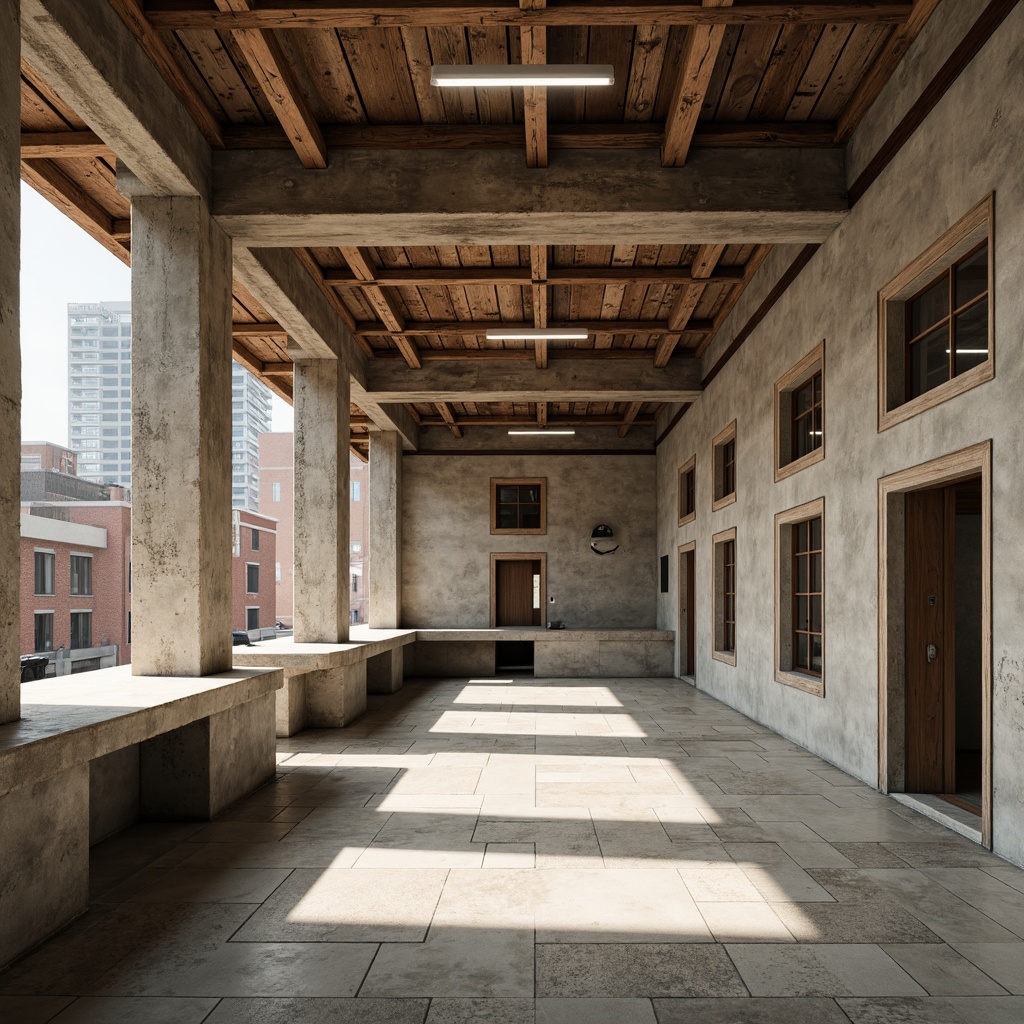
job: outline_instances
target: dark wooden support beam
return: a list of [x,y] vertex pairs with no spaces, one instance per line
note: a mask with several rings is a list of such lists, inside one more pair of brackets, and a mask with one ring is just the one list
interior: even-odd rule
[[[668,326],[671,331],[685,330],[691,321],[691,317],[703,294],[704,288],[703,283],[694,283],[683,288],[669,313]],[[725,250],[725,245],[704,245],[699,248],[692,266],[693,273],[698,282],[705,275],[711,274]],[[666,365],[674,352],[679,339],[679,334],[668,334],[659,343],[655,357],[655,367],[662,367]]]
[[[548,327],[548,290],[547,285],[548,265],[548,251],[546,245],[532,245],[530,249],[534,328],[543,329]],[[538,369],[548,366],[548,343],[546,339],[536,339],[535,344],[535,359]]]
[[[430,322],[409,321],[405,324],[401,332],[402,337],[426,336],[453,337],[483,335],[489,330],[500,328],[533,328],[533,323],[513,323],[497,321],[458,321]],[[590,320],[586,321],[549,321],[547,326],[551,328],[581,328],[593,334],[632,334],[641,335],[662,334],[670,331],[668,321],[662,320]],[[398,337],[397,333],[375,322],[358,322],[356,326],[355,334],[361,337],[384,336]],[[700,335],[713,328],[712,321],[689,321],[686,327],[674,333]]]
[[281,324],[274,322],[263,323],[257,322],[237,322],[232,324],[232,337],[237,338],[255,337],[267,338],[286,343],[288,339],[287,331]]
[[[524,91],[524,119],[526,142],[526,156],[527,166],[533,168],[543,168],[548,166],[548,146],[547,87],[526,87]],[[522,64],[546,64],[547,28],[542,26],[528,27],[524,26],[521,30]],[[546,0],[518,0],[522,10],[540,10],[546,6]]]
[[439,411],[444,422],[450,429],[455,438],[461,439],[463,435],[460,427],[457,423],[454,414],[447,402],[440,402],[436,404]]
[[626,437],[631,427],[636,421],[637,417],[643,406],[644,402],[632,402],[628,407],[623,422],[618,431],[619,437]]

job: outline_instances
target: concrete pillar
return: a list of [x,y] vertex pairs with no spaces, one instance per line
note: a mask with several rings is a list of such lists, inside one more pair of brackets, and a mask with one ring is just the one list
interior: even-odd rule
[[342,361],[327,359],[296,363],[294,378],[294,638],[297,643],[346,643],[349,636],[350,574],[349,442],[350,420],[350,387],[348,371]]
[[0,724],[20,718],[19,627],[20,593],[20,460],[21,370],[20,347],[20,192],[19,171],[20,151],[20,65],[19,0],[0,0],[0,254],[0,367],[0,435],[5,441],[0,447]]
[[403,449],[400,435],[393,431],[371,431],[369,450],[369,481],[370,521],[369,551],[370,559],[369,625],[373,628],[399,628],[401,621],[402,472]]
[[231,244],[199,197],[133,197],[132,219],[133,380],[132,449],[133,504],[132,537],[133,673],[137,675],[203,676],[231,668],[231,280]]

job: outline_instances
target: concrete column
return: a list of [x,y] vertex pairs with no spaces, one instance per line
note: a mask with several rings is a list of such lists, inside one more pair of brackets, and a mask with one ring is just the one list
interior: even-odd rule
[[0,724],[20,718],[19,629],[20,589],[20,436],[21,395],[20,322],[20,213],[19,154],[20,134],[20,25],[18,0],[0,0],[0,254],[0,366],[0,436],[5,439],[0,448]]
[[133,197],[132,214],[133,381],[132,448],[133,517],[132,536],[133,673],[137,675],[203,676],[231,668],[231,279],[231,244],[199,197]]
[[400,435],[393,431],[371,431],[369,450],[369,479],[370,525],[369,548],[370,560],[369,625],[373,628],[398,628],[401,623],[402,473],[403,448]]
[[325,359],[296,363],[294,381],[294,638],[297,643],[335,643],[348,641],[351,582],[350,571],[349,444],[350,418],[350,387],[348,371],[342,360]]

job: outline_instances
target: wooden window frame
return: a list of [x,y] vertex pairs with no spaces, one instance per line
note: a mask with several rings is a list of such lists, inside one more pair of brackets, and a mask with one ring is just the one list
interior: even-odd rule
[[[679,468],[677,478],[677,496],[678,526],[681,527],[694,521],[696,517],[696,455],[693,455],[686,463]],[[686,506],[683,501],[689,493],[691,499],[689,503],[689,512],[685,511]]]
[[[716,435],[712,442],[713,487],[712,492],[712,512],[717,511],[737,501],[737,486],[736,469],[737,457],[736,448],[737,420],[734,419],[730,424]],[[733,484],[732,491],[723,494],[724,480],[724,461],[725,447],[731,441],[733,445],[733,459],[732,464]]]
[[905,549],[905,495],[909,492],[943,486],[980,476],[982,493],[981,694],[982,740],[982,845],[992,849],[993,652],[992,647],[993,621],[992,579],[993,547],[992,512],[992,441],[990,440],[878,479],[878,788],[884,793],[903,791],[905,783]]
[[[825,405],[825,344],[824,340],[775,382],[774,417],[775,452],[774,469],[774,478],[777,483],[825,459],[825,433],[826,410]],[[793,396],[819,373],[821,378],[821,444],[815,449],[798,458],[793,458]]]
[[[821,698],[825,698],[826,658],[826,593],[827,587],[825,498],[823,497],[775,514],[775,681]],[[820,517],[822,540],[822,671],[820,675],[795,668],[793,651],[795,644],[793,632],[795,596],[793,536],[794,528],[800,523]]]
[[[490,535],[547,535],[547,477],[531,477],[529,478],[490,478]],[[540,490],[540,528],[521,528],[503,529],[496,527],[498,502],[497,498],[498,488],[502,486],[522,486],[525,485],[538,485]]]
[[546,620],[547,608],[547,552],[491,552],[489,577],[490,597],[489,622],[490,628],[538,628],[536,627],[496,627],[497,600],[496,581],[496,562],[501,561],[538,561],[540,565],[540,616],[542,626]]
[[[712,538],[713,564],[712,638],[712,659],[735,667],[737,663],[738,632],[738,618],[736,612],[737,594],[736,527],[715,534]],[[727,624],[725,576],[727,548],[728,544],[732,544],[733,566],[733,621],[733,649],[726,649],[724,645],[726,639],[724,635]]]
[[[994,238],[995,196],[991,193],[948,230],[878,292],[878,432],[884,431],[993,379],[995,375],[994,298],[995,254]],[[982,362],[919,396],[906,399],[908,387],[906,321],[908,303],[982,243],[988,244],[988,357]]]

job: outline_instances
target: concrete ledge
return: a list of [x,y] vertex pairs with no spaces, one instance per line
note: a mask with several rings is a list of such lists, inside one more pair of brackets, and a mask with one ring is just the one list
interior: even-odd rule
[[502,627],[498,628],[422,628],[415,630],[415,639],[420,642],[485,641],[533,641],[539,643],[591,643],[601,641],[630,642],[675,642],[675,632],[655,629],[617,628],[607,628],[550,630],[543,627]]
[[239,669],[202,678],[133,676],[129,665],[57,679],[22,684],[22,720],[0,726],[0,794],[59,774],[76,765],[147,740],[276,691],[284,684],[282,671]]

